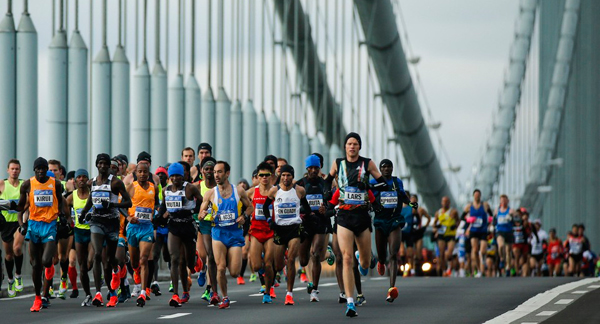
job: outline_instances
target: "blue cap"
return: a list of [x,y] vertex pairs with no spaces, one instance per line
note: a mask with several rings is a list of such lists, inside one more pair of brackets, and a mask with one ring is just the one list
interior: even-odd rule
[[76,178],[80,176],[84,176],[88,178],[89,178],[89,174],[87,170],[83,169],[79,169],[75,172],[75,176],[74,177]]
[[55,175],[52,171],[48,170],[46,174],[48,177],[55,177]]
[[169,177],[176,175],[184,176],[184,169],[183,165],[177,162],[175,162],[170,165],[168,169],[168,173]]
[[320,169],[321,165],[320,159],[318,156],[314,155],[309,155],[305,160],[305,166],[307,170],[310,167],[319,167]]

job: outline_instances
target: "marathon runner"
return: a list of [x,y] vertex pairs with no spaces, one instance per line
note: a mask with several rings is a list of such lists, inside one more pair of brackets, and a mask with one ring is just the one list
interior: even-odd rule
[[[24,237],[19,231],[18,212],[15,210],[2,210],[0,217],[0,222],[4,223],[1,227],[2,248],[7,252],[4,259],[8,278],[8,297],[12,298],[16,296],[16,293],[23,291],[23,280],[21,276],[23,260],[23,247]],[[24,181],[19,178],[21,167],[19,160],[12,159],[8,162],[7,169],[8,178],[4,180],[0,180],[0,200],[7,200],[16,203],[19,201],[20,193],[20,188]],[[0,279],[2,273],[0,264]],[[15,271],[13,277],[13,268],[16,267]]]
[[187,163],[190,167],[194,166],[195,158],[195,153],[194,149],[190,147],[187,147],[183,149],[181,153],[181,160]]
[[154,274],[149,272],[148,261],[154,240],[154,230],[152,221],[155,211],[159,205],[158,192],[154,184],[148,181],[151,175],[148,164],[138,164],[136,171],[137,180],[133,182],[133,184],[126,187],[127,191],[131,198],[132,202],[132,207],[128,209],[127,241],[129,245],[129,252],[132,269],[138,269],[141,277],[141,293],[137,300],[137,306],[142,307],[146,304],[148,278]]
[[271,185],[274,186],[278,184],[278,175],[276,171],[278,167],[278,158],[273,155],[267,155],[264,159],[263,161],[269,163],[275,171],[271,175]]
[[[214,167],[214,174],[217,186],[206,193],[206,199],[202,204],[200,215],[201,218],[208,216],[209,202],[211,211],[211,218],[214,223],[212,230],[212,246],[215,260],[217,267],[217,279],[219,287],[223,296],[223,300],[219,305],[220,309],[230,308],[230,300],[228,296],[226,273],[227,267],[232,278],[238,278],[242,262],[242,248],[245,244],[242,227],[245,221],[248,216],[242,213],[242,206],[246,206],[246,213],[253,211],[253,207],[245,192],[241,186],[237,188],[229,182],[230,168],[229,164],[224,161],[218,161]],[[215,291],[213,295],[218,297],[218,292],[216,286],[212,286]]]
[[[425,208],[419,206],[416,207],[417,215],[417,222],[413,224],[415,226],[414,230],[413,237],[415,248],[416,253],[414,254],[413,263],[411,271],[411,275],[415,273],[416,269],[421,269],[422,260],[422,256],[423,242],[424,234],[431,221],[431,217]],[[410,195],[410,200],[412,204],[417,205],[418,203],[418,196],[415,194]],[[427,219],[425,224],[423,226],[423,218]]]
[[[268,162],[261,162],[257,168],[257,176],[259,180],[259,184],[247,191],[248,198],[251,200],[254,208],[249,232],[251,243],[249,255],[250,263],[253,271],[257,272],[261,277],[261,281],[264,281],[264,285],[261,289],[263,293],[263,303],[268,304],[272,303],[272,298],[276,297],[274,289],[272,286],[274,279],[274,266],[273,262],[275,247],[273,240],[273,231],[270,227],[266,217],[263,211],[263,206],[272,187],[270,180],[271,176],[274,171],[273,167]],[[261,273],[265,275],[263,279]],[[272,205],[270,209],[272,212]]]
[[536,219],[533,224],[532,231],[529,237],[529,243],[531,247],[531,252],[529,260],[529,266],[532,272],[531,275],[540,277],[542,274],[541,267],[544,260],[545,248],[548,243],[548,235],[545,230],[542,229],[542,223],[540,219]]
[[[161,205],[157,219],[156,224],[164,224],[168,216],[169,219],[168,224],[169,230],[168,241],[171,263],[170,273],[173,286],[173,297],[169,300],[169,305],[175,307],[181,307],[181,303],[186,303],[189,299],[189,294],[188,269],[193,273],[195,272],[196,256],[196,228],[193,224],[194,220],[192,214],[198,212],[202,197],[197,187],[189,183],[184,181],[184,167],[180,163],[176,162],[169,166],[169,176],[172,184],[165,188],[163,194],[164,199]],[[178,282],[181,276],[181,280],[183,293],[181,300],[179,297]]]
[[89,176],[88,172],[83,169],[78,169],[75,173],[75,189],[71,195],[66,199],[68,207],[71,208],[71,214],[75,221],[74,232],[74,243],[77,256],[77,261],[80,268],[80,280],[86,296],[81,306],[90,307],[92,304],[92,297],[90,288],[89,269],[93,267],[94,258],[93,248],[91,244],[91,234],[89,225],[86,221],[80,223],[80,217],[83,210],[90,195],[90,191],[88,186]]
[[[331,249],[328,245],[329,235],[332,231],[331,221],[325,214],[327,197],[325,197],[325,180],[320,176],[321,172],[321,165],[318,156],[314,155],[309,155],[305,161],[305,167],[308,174],[295,184],[304,188],[306,192],[306,197],[310,206],[311,212],[306,214],[303,220],[303,226],[307,234],[307,237],[302,244],[300,248],[300,265],[307,269],[311,269],[310,273],[312,281],[308,283],[308,290],[311,302],[319,302],[318,296],[319,292],[318,288],[321,271],[321,262],[325,260],[327,255],[327,263],[332,266],[335,261],[335,257]],[[310,260],[310,267],[306,267],[309,265]]]
[[[405,222],[401,213],[402,209],[401,204],[410,204],[410,200],[404,189],[402,181],[396,177],[392,176],[393,170],[393,164],[391,160],[387,159],[383,159],[380,163],[379,168],[387,184],[389,191],[373,191],[376,198],[375,209],[375,217],[373,223],[375,230],[375,240],[378,257],[377,271],[381,276],[385,274],[386,265],[388,260],[387,253],[389,247],[389,266],[390,286],[386,301],[393,302],[398,296],[398,290],[396,286],[396,280],[398,265],[397,256],[401,245],[402,229]],[[374,185],[377,183],[373,178],[370,183]]]
[[560,266],[563,261],[563,248],[562,241],[557,237],[556,233],[556,229],[552,228],[549,232],[548,254],[546,262],[549,268],[549,274],[554,277],[558,276],[561,272]]
[[[96,292],[92,305],[99,307],[104,305],[101,292],[102,280],[102,254],[104,244],[106,244],[106,253],[107,261],[104,265],[104,280],[106,280],[109,292],[109,301],[106,307],[115,307],[117,302],[116,290],[120,284],[120,269],[116,255],[119,238],[120,222],[120,215],[119,208],[128,208],[132,206],[131,200],[123,182],[110,173],[111,160],[109,155],[105,153],[97,154],[96,163],[99,175],[87,183],[91,188],[91,199],[88,199],[80,217],[80,222],[88,221],[90,225],[91,239],[94,250],[94,265],[93,270]],[[119,202],[119,195],[122,200]]]
[[583,255],[584,250],[584,246],[586,242],[585,238],[579,234],[579,228],[578,224],[573,224],[571,232],[569,233],[565,242],[565,248],[568,252],[568,269],[566,274],[569,276],[578,276],[581,271],[581,266]]
[[[150,287],[152,293],[156,296],[162,295],[158,282],[158,272],[159,268],[158,265],[162,254],[163,259],[170,267],[170,255],[168,249],[168,228],[166,224],[160,224],[156,226],[155,237],[155,241],[153,245],[153,259],[155,262],[154,273],[149,274],[155,278]],[[166,189],[168,178],[168,171],[163,167],[158,167],[154,173],[159,177],[161,187]],[[161,205],[164,199],[162,190],[158,190],[159,198],[159,205]]]
[[[210,208],[209,213],[205,218],[199,218],[198,223],[199,231],[198,236],[197,249],[200,257],[206,266],[199,271],[197,282],[201,288],[206,284],[206,274],[208,270],[209,282],[201,298],[214,304],[219,304],[218,295],[215,294],[214,299],[210,289],[217,286],[217,268],[213,253],[212,242],[212,216]],[[217,186],[214,174],[214,168],[217,162],[213,157],[207,156],[201,162],[202,179],[199,183],[200,192],[204,198],[209,190]]]
[[[296,259],[299,253],[300,245],[305,237],[299,210],[301,206],[306,217],[315,217],[309,216],[312,212],[309,204],[306,198],[306,192],[304,188],[293,184],[294,176],[294,169],[289,165],[283,165],[280,169],[280,180],[279,185],[270,189],[266,200],[263,206],[263,212],[274,232],[275,253],[274,260],[276,271],[282,271],[284,267],[287,267],[287,291],[285,301],[285,305],[294,305],[293,294],[293,289],[296,272]],[[270,219],[271,215],[269,206],[273,203],[273,219]],[[287,262],[283,261],[287,258]]]
[[449,263],[452,259],[453,253],[455,247],[457,230],[459,222],[459,216],[457,210],[451,207],[450,197],[444,196],[441,201],[441,208],[435,213],[434,220],[434,236],[436,237],[440,256],[440,261],[436,265],[438,276],[451,276],[451,268]]
[[[237,279],[237,285],[245,285],[244,275],[248,264],[248,256],[251,245],[250,241],[249,232],[251,222],[249,217],[243,224],[243,233],[245,244],[242,248],[242,264],[241,269],[239,275]],[[246,193],[250,189],[250,185],[246,179],[242,178],[238,182],[237,186],[242,188]],[[245,211],[245,206],[242,210],[243,214]]]
[[527,240],[530,234],[530,228],[524,225],[520,211],[513,217],[513,233],[514,243],[512,247],[513,257],[513,269],[511,269],[510,275],[513,276],[520,272],[523,276],[527,273],[528,267],[527,263],[528,259],[529,247]]
[[21,186],[18,206],[9,209],[19,211],[24,211],[27,204],[29,204],[29,218],[25,224],[19,216],[18,220],[21,226],[21,234],[26,234],[25,239],[29,241],[29,250],[32,268],[32,280],[34,284],[35,294],[34,305],[29,309],[33,312],[39,312],[42,306],[42,298],[41,294],[42,284],[42,266],[47,270],[45,274],[47,282],[54,276],[53,258],[56,252],[57,219],[59,214],[64,209],[62,196],[63,188],[59,180],[47,176],[48,161],[39,156],[34,162],[33,167],[35,176],[23,182]]
[[472,273],[476,273],[474,277],[482,277],[485,267],[484,254],[487,250],[487,245],[488,215],[491,217],[493,214],[488,203],[481,201],[481,192],[478,188],[473,191],[473,201],[466,206],[462,215],[470,215],[467,218],[467,222],[469,226],[466,233],[470,240],[471,246],[471,267]]
[[203,176],[202,172],[201,171],[202,167],[201,165],[205,158],[210,157],[212,157],[212,147],[210,144],[206,143],[200,143],[198,146],[198,159],[201,163],[196,165],[191,168],[190,174],[193,181],[191,181],[195,183],[202,180]]
[[359,263],[358,268],[362,275],[367,275],[371,259],[371,220],[368,213],[369,205],[367,190],[369,174],[377,180],[377,187],[387,188],[385,180],[381,175],[373,161],[358,154],[361,148],[361,137],[356,133],[349,133],[346,137],[344,145],[346,156],[342,158],[338,158],[333,164],[326,180],[329,188],[336,175],[340,193],[338,219],[338,241],[343,256],[344,264],[343,268],[344,274],[344,281],[347,299],[347,306],[346,315],[350,317],[357,316],[353,297],[354,285],[352,268],[354,263],[353,247],[356,240],[359,256]]
[[511,262],[511,258],[512,244],[514,243],[513,230],[513,223],[512,221],[515,211],[509,207],[509,200],[508,196],[504,194],[500,196],[500,203],[494,214],[495,214],[496,236],[499,253],[499,269],[502,274],[507,275],[509,274]]

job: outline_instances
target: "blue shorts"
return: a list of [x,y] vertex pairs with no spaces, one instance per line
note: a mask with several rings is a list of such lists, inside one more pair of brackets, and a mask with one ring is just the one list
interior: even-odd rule
[[199,220],[201,221],[198,221],[199,226],[199,230],[201,234],[207,235],[211,235],[212,233],[212,222],[203,220]]
[[140,242],[144,242],[153,243],[154,241],[154,229],[152,223],[143,223],[135,224],[129,223],[127,229],[127,240],[130,246],[138,248]]
[[57,227],[56,220],[48,223],[41,221],[28,220],[28,228],[25,239],[30,242],[34,244],[44,244],[48,242],[57,240]]
[[212,239],[219,241],[224,244],[227,248],[236,247],[243,247],[245,244],[245,239],[243,235],[243,228],[238,228],[230,229],[216,226],[212,228]]
[[405,224],[403,217],[380,218],[375,217],[373,221],[373,225],[376,230],[380,230],[387,238],[395,229],[402,228]]
[[76,243],[83,244],[89,244],[91,241],[91,231],[88,229],[83,229],[75,227],[74,228],[74,239]]
[[160,238],[164,241],[162,242],[167,242],[168,238],[169,229],[165,226],[159,226],[156,228],[155,239],[156,240],[158,240]]
[[119,237],[117,246],[120,247],[128,248],[128,244],[127,240],[121,237]]

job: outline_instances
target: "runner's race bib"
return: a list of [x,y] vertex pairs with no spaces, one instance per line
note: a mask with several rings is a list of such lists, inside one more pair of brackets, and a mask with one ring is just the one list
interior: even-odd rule
[[153,210],[152,208],[140,207],[136,207],[135,212],[135,216],[141,221],[151,221]]
[[103,201],[110,202],[110,193],[105,191],[95,191],[91,193],[91,194],[93,206],[97,209],[101,209],[103,208],[102,203]]
[[234,211],[228,210],[224,210],[226,211],[218,211],[218,226],[225,227],[230,226],[235,224],[236,219],[236,215]]
[[519,244],[524,243],[524,236],[522,232],[520,231],[514,233],[514,239],[516,244]]
[[277,206],[277,213],[278,217],[283,219],[294,218],[296,217],[297,207],[297,206],[296,202],[291,202],[289,203],[279,203]]
[[473,224],[473,227],[479,228],[483,226],[483,218],[479,218],[480,217],[476,218],[476,219]]
[[499,216],[497,221],[499,225],[503,225],[508,223],[508,218],[505,216]]
[[348,205],[362,205],[366,203],[366,192],[361,190],[356,187],[346,187],[344,193],[344,203]]
[[573,241],[569,242],[570,249],[570,253],[573,254],[581,254],[582,252],[582,243],[580,242],[576,242]]
[[[264,215],[263,208],[263,204],[256,204],[255,211],[255,220],[266,221],[266,216]],[[270,205],[269,208],[272,216],[273,205]]]
[[53,191],[51,190],[34,190],[34,203],[36,207],[51,207],[53,204]]
[[168,212],[171,213],[175,213],[181,211],[181,210],[183,206],[183,197],[181,196],[166,196],[165,199],[165,204]]
[[438,234],[442,234],[442,235],[446,233],[446,228],[447,230],[446,226],[440,226],[438,230]]
[[[7,212],[10,214],[14,214],[18,213],[17,211],[13,210],[8,210]],[[11,199],[8,201],[16,202],[14,203],[18,204],[19,200],[20,199]]]
[[318,211],[321,205],[322,207],[323,203],[323,195],[319,194],[310,194],[305,196],[310,206],[312,211]]
[[385,191],[380,193],[380,201],[382,206],[387,209],[393,209],[397,208],[398,204],[398,196],[396,191]]

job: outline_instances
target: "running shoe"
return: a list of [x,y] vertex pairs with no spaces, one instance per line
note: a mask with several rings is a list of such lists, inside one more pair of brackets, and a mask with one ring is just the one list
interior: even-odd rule
[[131,296],[136,297],[140,295],[141,291],[141,285],[135,284],[134,283],[133,289],[133,293],[132,291]]
[[183,304],[188,302],[190,298],[190,294],[187,292],[183,292],[182,297],[180,299],[180,303]]
[[307,286],[307,293],[310,294],[311,294],[314,288],[314,286],[313,282],[309,282]]
[[118,298],[115,292],[114,291],[110,293],[110,296],[109,301],[106,305],[106,307],[116,307],[116,305],[118,302]]
[[257,276],[256,273],[251,273],[249,281],[251,282],[255,282],[257,280]]
[[146,302],[146,298],[145,295],[141,294],[137,299],[136,305],[139,307],[144,307]]
[[67,279],[65,278],[61,278],[59,286],[59,290],[57,294],[57,297],[64,300],[66,298],[65,294],[67,290]]
[[308,282],[308,278],[304,272],[303,271],[300,275],[300,278],[301,282],[305,283]]
[[131,295],[129,292],[129,286],[124,286],[121,290],[120,294],[118,294],[118,303],[124,303],[129,299]]
[[347,303],[347,298],[345,294],[346,293],[340,292],[338,299],[338,303],[342,304],[343,303]]
[[194,269],[194,273],[196,273],[200,272],[203,268],[203,262],[201,258],[199,256],[198,251],[196,251],[196,261]]
[[214,305],[218,305],[220,303],[220,299],[217,293],[216,292],[212,292],[210,300],[210,304]]
[[328,255],[326,259],[328,265],[332,266],[335,262],[335,254],[334,254],[332,249],[331,246],[328,246],[327,249]]
[[53,285],[50,285],[48,293],[48,298],[52,299],[56,298],[53,287],[51,286]]
[[138,285],[141,284],[141,280],[140,269],[139,267],[136,269],[134,269],[133,277],[134,281],[134,284]]
[[388,294],[386,300],[388,302],[392,302],[397,298],[399,293],[398,294],[398,290],[396,287],[392,287],[388,290]]
[[317,290],[313,290],[310,295],[310,302],[319,302],[319,298],[318,297],[319,291]]
[[371,254],[371,262],[369,267],[371,268],[369,269],[373,269],[377,266],[378,260],[378,259],[372,252]]
[[174,290],[173,285],[171,280],[169,288],[169,292],[173,292]]
[[197,282],[199,287],[203,287],[205,285],[206,281],[206,271],[200,271],[198,275],[198,277]]
[[224,297],[222,302],[219,305],[219,309],[225,309],[230,307],[230,301],[228,297]]
[[152,293],[156,296],[161,296],[160,288],[158,283],[159,282],[155,281],[151,284],[151,289]]
[[271,298],[275,299],[276,298],[276,294],[273,286],[272,288],[271,286],[270,290],[270,294],[269,294]]
[[[355,254],[355,256],[357,260],[358,265],[357,265],[359,273],[363,276],[369,275],[368,274],[368,267],[367,269],[363,269],[360,264],[359,253],[359,251],[356,251]],[[360,304],[359,305],[360,307]]]
[[174,294],[172,298],[171,298],[169,302],[169,306],[176,307],[180,307],[182,306],[180,302],[179,296],[176,294]]
[[210,291],[207,289],[206,289],[201,297],[201,299],[202,299],[208,302],[210,299]]
[[285,301],[285,305],[294,305],[294,301],[292,296],[290,295],[286,295]]
[[263,295],[262,303],[265,304],[271,304],[272,302],[272,297],[270,295],[266,294]]
[[262,285],[259,291],[259,293],[265,293],[266,291],[266,286],[264,285]]
[[15,287],[15,291],[19,292],[23,291],[23,282],[22,277],[18,276],[15,276],[15,279],[16,283],[14,289]]
[[46,297],[41,297],[42,307],[42,308],[46,308],[50,307],[50,302],[48,298]]
[[79,293],[78,289],[73,289],[71,294],[70,294],[69,298],[78,298],[79,294]]
[[42,300],[41,296],[35,296],[34,302],[32,307],[30,309],[31,312],[39,312],[42,307]]
[[81,304],[81,307],[90,307],[92,304],[92,299],[91,295],[87,295],[84,300]]
[[347,303],[347,305],[346,316],[350,317],[354,317],[358,316],[357,311],[356,313],[356,308],[354,304],[355,303]]
[[104,306],[103,299],[101,292],[97,292],[92,302],[92,305],[99,307]]
[[245,285],[245,281],[243,277],[242,276],[238,276],[237,279],[237,284],[240,285]]
[[377,271],[380,276],[383,276],[385,273],[385,268],[386,270],[385,264],[384,264],[380,262],[378,262],[377,265]]
[[151,300],[150,296],[151,294],[151,290],[150,288],[146,288],[146,300]]
[[8,284],[7,293],[8,291],[8,297],[12,298],[16,297],[16,291],[14,287],[15,287],[15,281],[13,280],[11,281],[9,281]]
[[359,294],[359,296],[358,294],[356,300],[356,304],[357,306],[361,306],[365,304],[366,304],[366,299],[363,294]]
[[[110,286],[111,290],[116,290],[119,288],[120,284],[120,274],[119,276],[120,271],[120,267],[118,267],[117,272],[113,271]],[[115,299],[116,301],[116,298]]]

